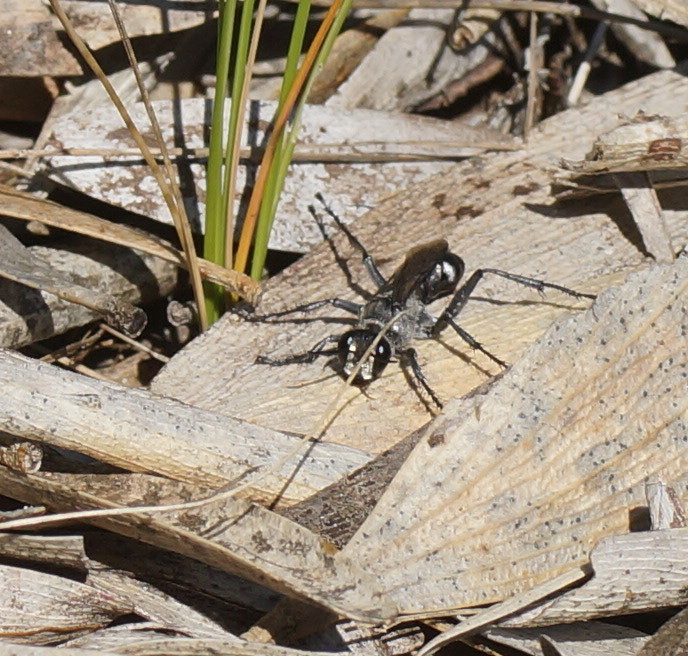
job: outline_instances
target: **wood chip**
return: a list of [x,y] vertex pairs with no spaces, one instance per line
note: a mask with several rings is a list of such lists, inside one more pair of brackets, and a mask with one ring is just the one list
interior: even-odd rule
[[[399,192],[352,226],[356,236],[368,247],[386,275],[399,265],[409,248],[432,239],[445,238],[471,271],[479,267],[493,267],[557,282],[580,291],[595,293],[622,281],[627,272],[647,265],[626,208],[615,198],[588,198],[576,203],[556,204],[551,194],[552,163],[561,156],[582,160],[596,135],[618,124],[618,113],[635,114],[637,107],[680,114],[688,101],[685,75],[664,70],[595,100],[585,107],[568,110],[540,124],[523,151],[488,154],[475,161],[457,164],[446,174]],[[282,430],[303,434],[311,431],[344,384],[324,362],[271,368],[253,364],[257,355],[276,356],[306,351],[326,335],[342,333],[346,326],[318,321],[298,324],[245,322],[230,315],[174,356],[151,385],[157,391],[195,405]],[[498,357],[516,364],[524,351],[561,314],[584,309],[585,305],[550,293],[544,300],[530,290],[486,278],[460,316],[460,325]],[[430,414],[417,393],[412,390],[399,367],[391,366],[363,394],[356,388],[346,388],[343,404],[325,439],[359,448],[369,453],[382,453],[429,420]],[[259,312],[273,312],[330,296],[361,301],[343,274],[341,260],[348,260],[354,284],[372,289],[358,256],[340,235],[333,235],[338,261],[326,244],[267,284]],[[431,340],[414,343],[428,381],[443,401],[463,396],[500,370],[446,330],[440,344]],[[675,250],[688,243],[688,229],[681,193],[672,190],[661,195],[665,217]],[[340,314],[327,309],[315,315],[331,319]],[[347,209],[334,202],[335,209],[342,215]],[[444,307],[441,302],[430,309],[437,313]]]
[[110,623],[116,617],[130,613],[132,608],[87,585],[61,577],[36,571],[0,564],[0,639],[40,645],[49,643],[73,633],[87,632]]
[[671,239],[656,192],[646,172],[635,172],[631,173],[619,173],[614,176],[620,188],[623,197],[643,238],[643,243],[649,254],[653,256],[656,261],[666,263],[673,261],[675,254]]
[[[676,63],[662,37],[658,34],[649,30],[645,30],[635,25],[612,21],[610,25],[611,30],[637,59],[657,68],[673,68]],[[600,10],[631,17],[637,19],[647,21],[647,17],[638,7],[634,0],[591,0],[591,4]]]
[[596,138],[591,151],[584,161],[562,161],[562,166],[578,174],[592,174],[598,172],[628,172],[660,169],[685,168],[688,164],[688,120],[681,116],[653,115],[640,111],[632,119],[625,119],[612,129]]
[[68,76],[81,74],[81,68],[74,56],[58,37],[48,8],[39,0],[0,0],[0,32],[3,36],[3,45],[0,54],[0,77],[34,77],[38,75],[53,76]]
[[[688,256],[682,256],[674,265],[653,267],[630,276],[626,284],[603,293],[589,311],[557,322],[484,397],[452,402],[419,443],[367,520],[342,552],[358,561],[397,602],[402,615],[447,614],[453,609],[496,601],[587,563],[595,545],[604,538],[629,531],[629,512],[645,502],[645,480],[654,475],[675,486],[684,500],[688,466],[686,378],[688,374]],[[684,546],[666,555],[677,574],[667,592],[672,603],[682,603],[686,589]],[[646,595],[623,596],[605,606],[607,611],[627,612],[637,604],[656,605],[659,592],[656,586]],[[659,563],[659,532],[645,534],[652,543],[645,556]],[[596,617],[605,605],[595,601]],[[621,554],[618,542],[611,551]]]
[[686,513],[674,488],[658,481],[657,483],[649,483],[646,487],[646,494],[650,513],[651,529],[656,530],[675,528],[684,528],[688,526],[686,519]]
[[[115,223],[87,213],[65,207],[0,184],[0,198],[3,214],[26,221],[35,221],[45,225],[87,236],[95,239],[141,251],[186,268],[185,259],[181,252],[166,241],[156,236],[122,224]],[[257,303],[260,290],[259,284],[243,274],[226,269],[206,260],[199,259],[199,269],[206,280],[222,285],[230,291],[237,294],[251,303]]]
[[[37,535],[13,533],[1,533],[0,538],[0,553],[5,558],[41,563],[56,567],[65,567],[81,572],[86,571],[87,559],[84,549],[83,537],[74,535]],[[0,521],[10,520],[10,517],[3,517]]]
[[[145,4],[124,4],[119,8],[130,38],[141,36],[173,32],[199,25],[211,18],[213,13],[202,0],[189,0],[181,3],[177,2],[170,3],[163,0],[147,0]],[[121,41],[107,3],[94,3],[87,0],[63,0],[64,10],[71,19],[80,35],[92,49],[97,50],[109,44]]]
[[633,2],[645,12],[663,20],[671,20],[688,28],[688,8],[683,0],[633,0]]
[[592,552],[591,559],[594,577],[583,586],[505,623],[511,626],[529,626],[563,622],[570,622],[653,610],[657,608],[688,604],[688,564],[684,555],[688,552],[688,529],[669,529],[668,530],[640,532],[611,537],[602,541]]
[[55,510],[122,509],[122,498],[131,503],[132,487],[141,491],[140,505],[147,503],[148,511],[126,508],[124,513],[94,516],[78,513],[81,520],[196,559],[284,594],[314,603],[336,614],[367,622],[394,618],[397,613],[394,604],[386,595],[378,593],[375,582],[352,561],[343,556],[334,561],[334,548],[318,536],[273,512],[238,499],[218,497],[184,509],[150,509],[150,499],[165,504],[187,501],[194,489],[161,478],[126,475],[81,476],[70,474],[18,474],[0,467],[0,494],[30,502],[40,499]]
[[499,50],[498,39],[493,32],[489,32],[477,43],[465,52],[457,53],[446,46],[446,31],[452,23],[455,9],[425,9],[417,8],[411,10],[407,20],[383,35],[373,49],[348,79],[327,102],[328,107],[351,110],[360,107],[378,110],[407,111],[434,97],[453,81],[463,77],[487,59],[494,50]]
[[[532,656],[551,656],[555,653],[570,656],[636,656],[638,650],[648,641],[648,636],[632,628],[599,622],[584,622],[558,625],[528,629],[510,629],[494,628],[486,630],[484,635],[494,641],[522,651]],[[543,652],[542,644],[543,639],[558,652]]]
[[111,325],[132,337],[139,336],[148,321],[143,310],[111,295],[79,284],[65,275],[56,273],[48,264],[37,257],[30,251],[4,226],[0,224],[0,276],[30,288],[50,293],[62,299],[85,307],[100,315]]
[[136,579],[124,572],[93,568],[89,573],[87,583],[96,590],[114,600],[130,604],[136,614],[149,620],[162,629],[182,634],[188,637],[203,638],[219,638],[229,641],[241,642],[239,638],[231,634],[220,626],[189,606],[162,592],[151,585]]
[[[271,248],[303,253],[322,239],[322,234],[306,210],[316,193],[328,189],[328,196],[338,196],[346,202],[348,218],[361,213],[380,198],[395,192],[400,186],[450,169],[454,164],[451,159],[478,153],[489,147],[514,149],[518,145],[514,139],[488,130],[453,124],[437,119],[361,109],[348,111],[309,104],[304,110],[299,138],[302,161],[293,164],[287,177],[270,240]],[[88,150],[89,156],[50,156],[49,161],[53,178],[100,199],[170,224],[169,212],[149,171],[136,154],[131,154],[134,144],[113,107],[100,107],[63,116],[56,124],[52,144],[59,148]],[[163,134],[170,145],[176,143],[183,132],[186,152],[205,147],[207,108],[204,99],[187,99],[175,103],[163,101],[154,103]],[[241,146],[253,149],[265,140],[265,130],[274,116],[275,102],[253,102]],[[196,179],[196,189],[187,201],[195,229],[200,233],[205,201],[205,164],[184,159],[184,168]],[[144,107],[139,103],[129,108],[134,120],[148,138],[153,139]],[[238,208],[246,180],[255,167],[239,166],[236,204]]]
[[[104,248],[82,242],[70,245],[70,250],[61,250],[56,243],[50,247],[34,246],[27,248],[28,252],[52,271],[54,277],[78,276],[81,286],[90,289],[105,289],[121,303],[139,304],[156,299],[172,291],[177,283],[177,268],[157,258],[123,248]],[[61,298],[47,292],[31,289],[12,280],[0,279],[0,346],[17,348],[62,333],[70,328],[91,322],[100,315],[94,310]]]
[[[0,427],[9,433],[54,446],[79,452],[128,470],[153,472],[176,479],[216,488],[227,484],[251,471],[277,462],[300,442],[299,438],[212,413],[141,390],[136,390],[82,376],[11,352],[0,350],[0,384],[4,390],[0,413]],[[269,502],[281,492],[282,504],[304,498],[334,482],[350,470],[360,468],[369,458],[368,454],[332,444],[305,444],[301,454],[255,484],[249,494]]]

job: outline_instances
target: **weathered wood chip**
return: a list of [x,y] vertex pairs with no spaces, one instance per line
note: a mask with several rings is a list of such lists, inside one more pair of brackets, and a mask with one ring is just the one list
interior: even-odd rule
[[[596,136],[618,124],[618,114],[634,115],[641,106],[649,112],[681,113],[688,102],[687,78],[677,71],[662,71],[595,99],[590,104],[561,113],[538,126],[521,152],[493,153],[454,166],[447,173],[403,190],[377,207],[353,226],[357,236],[369,249],[385,274],[391,273],[411,247],[432,239],[445,238],[471,271],[479,267],[493,267],[563,284],[579,291],[594,293],[621,282],[629,271],[646,266],[642,243],[624,205],[616,197],[590,198],[580,202],[556,204],[551,192],[553,162],[562,157],[582,159]],[[341,333],[347,326],[321,321],[297,324],[244,322],[230,314],[176,355],[151,384],[156,391],[204,407],[280,430],[301,433],[310,432],[344,384],[324,362],[271,368],[253,364],[257,355],[279,356],[304,352],[326,336]],[[562,313],[583,309],[587,305],[552,293],[543,300],[533,291],[486,277],[460,316],[459,324],[494,354],[511,364],[517,362],[524,350]],[[370,453],[381,453],[430,419],[429,411],[398,366],[391,366],[365,392],[349,387],[335,421],[330,426],[324,439],[355,446]],[[342,272],[341,259],[348,258],[354,284],[369,290],[373,287],[345,239],[334,238],[339,262],[326,244],[267,284],[259,313],[283,310],[313,300],[334,297],[361,301]],[[429,340],[414,343],[426,377],[442,401],[463,396],[500,370],[480,354],[472,351],[456,336],[445,330],[439,343]],[[688,241],[688,229],[682,195],[673,190],[659,195],[665,219],[676,251]],[[331,321],[337,312],[327,308],[316,314]],[[444,306],[441,301],[430,309],[438,314]],[[347,209],[335,203],[341,215]]]
[[[212,11],[203,0],[187,0],[183,2],[166,2],[162,0],[148,0],[144,3],[123,4],[119,9],[130,37],[159,34],[177,31],[200,24],[212,17]],[[94,3],[87,0],[64,0],[63,4],[65,11],[73,22],[77,30],[92,49],[98,49],[121,40],[107,3]]]
[[688,529],[669,529],[657,531],[646,531],[614,536],[604,540],[591,552],[591,563],[594,574],[593,578],[584,585],[505,622],[503,626],[533,626],[598,618],[654,610],[658,608],[676,606],[688,603]]
[[[96,517],[79,514],[79,519],[116,532],[193,558],[292,597],[318,605],[335,614],[369,622],[396,617],[397,613],[393,601],[376,591],[376,582],[346,556],[334,560],[335,549],[319,536],[275,513],[240,499],[220,496],[213,498],[201,497],[202,503],[182,508],[150,508],[151,503],[160,506],[185,502],[197,492],[193,487],[157,477],[132,474],[127,475],[21,474],[0,467],[0,493],[32,504],[40,500],[52,509],[61,511],[112,510],[125,508],[125,512]],[[132,489],[139,491],[139,502],[132,500]],[[136,511],[139,506],[146,506],[148,510]],[[130,509],[126,506],[133,503],[137,506]]]
[[141,333],[147,322],[147,318],[143,310],[110,294],[86,287],[79,284],[66,275],[57,273],[45,262],[30,251],[4,226],[0,224],[0,276],[34,289],[50,293],[64,300],[85,306],[104,318],[110,325],[131,337],[136,337]]
[[[100,241],[127,247],[150,254],[187,269],[184,255],[168,242],[157,236],[129,226],[109,221],[100,217],[59,205],[58,204],[0,184],[0,201],[4,215],[27,221],[37,221],[49,226],[87,236]],[[239,295],[252,303],[256,303],[259,296],[259,284],[244,274],[226,269],[199,257],[199,267],[204,279],[223,285],[230,291]]]
[[619,125],[597,137],[587,158],[582,161],[562,160],[562,166],[578,174],[588,174],[605,171],[622,172],[643,171],[657,169],[685,168],[688,164],[688,121],[682,116],[649,115],[640,110],[633,118],[621,120]]
[[4,391],[0,409],[0,428],[11,434],[58,447],[75,451],[128,470],[153,472],[171,478],[216,488],[226,485],[252,471],[277,467],[252,485],[247,495],[270,502],[280,494],[282,504],[305,498],[367,462],[369,454],[336,444],[305,444],[287,463],[277,464],[300,444],[300,438],[213,413],[143,390],[135,390],[84,376],[8,351],[0,349],[0,385]]
[[648,639],[647,635],[632,628],[599,622],[584,622],[528,629],[512,629],[492,628],[484,632],[485,636],[494,641],[517,649],[533,656],[549,656],[549,652],[544,652],[541,643],[543,639],[555,645],[563,653],[579,656],[635,656],[640,648]]
[[[486,129],[447,123],[438,119],[361,109],[346,111],[309,104],[304,110],[296,160],[289,171],[270,238],[270,247],[295,252],[303,252],[322,240],[322,235],[306,210],[315,193],[327,189],[328,195],[342,197],[349,209],[347,217],[358,214],[401,186],[450,169],[456,158],[482,152],[487,148],[515,149],[518,141]],[[167,223],[171,222],[169,212],[156,183],[135,148],[114,107],[106,106],[71,113],[60,118],[55,125],[52,145],[58,148],[85,150],[91,154],[76,156],[50,156],[49,161],[52,177],[97,198]],[[195,229],[200,232],[205,202],[205,164],[194,156],[194,150],[206,147],[207,102],[202,99],[189,99],[174,103],[162,101],[153,103],[162,132],[170,147],[183,135],[184,155],[180,163],[187,175],[191,175],[196,184],[186,192],[188,208]],[[248,111],[242,146],[254,154],[266,138],[265,130],[274,116],[277,103],[253,101]],[[143,103],[136,103],[130,109],[131,116],[147,139],[154,139]],[[255,164],[243,161],[238,171],[237,208],[247,180],[251,181]]]
[[74,633],[90,631],[110,623],[114,618],[133,612],[132,607],[112,598],[106,594],[80,582],[37,571],[0,564],[0,639],[37,644],[46,644]]
[[647,13],[664,20],[671,20],[684,26],[688,27],[688,7],[683,0],[634,0],[635,4]]
[[645,482],[654,476],[673,486],[685,498],[688,466],[688,348],[688,256],[684,255],[672,266],[654,266],[630,276],[626,284],[603,293],[587,313],[559,320],[485,396],[451,403],[417,446],[377,506],[342,552],[360,563],[399,606],[402,615],[445,614],[462,607],[497,601],[588,563],[593,547],[603,538],[628,532],[635,507],[645,506]]

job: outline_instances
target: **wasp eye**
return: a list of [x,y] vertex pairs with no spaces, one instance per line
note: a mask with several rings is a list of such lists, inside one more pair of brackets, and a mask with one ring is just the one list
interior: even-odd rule
[[384,370],[391,358],[392,350],[388,340],[383,337],[379,340],[374,350],[366,360],[361,362],[362,358],[377,336],[377,332],[367,329],[354,329],[347,332],[340,338],[337,350],[342,373],[348,378],[360,362],[360,366],[351,384],[364,385],[378,378]]

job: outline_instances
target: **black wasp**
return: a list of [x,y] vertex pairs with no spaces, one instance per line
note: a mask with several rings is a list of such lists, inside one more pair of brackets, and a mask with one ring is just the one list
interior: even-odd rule
[[[306,313],[329,305],[357,316],[355,327],[341,334],[326,337],[306,352],[275,359],[263,356],[257,358],[255,363],[276,366],[313,362],[319,356],[334,356],[340,372],[347,378],[358,368],[351,383],[362,387],[379,378],[390,361],[397,359],[403,367],[408,366],[416,381],[428,394],[440,409],[442,404],[428,383],[418,361],[416,351],[410,346],[414,339],[434,339],[449,326],[471,347],[482,352],[500,366],[506,367],[505,363],[493,355],[454,321],[478,283],[487,272],[536,289],[542,293],[546,289],[555,289],[574,297],[594,299],[592,295],[580,293],[562,286],[492,268],[477,269],[461,287],[457,286],[465,271],[465,264],[459,256],[449,251],[448,243],[443,239],[434,240],[411,249],[400,266],[388,280],[382,275],[368,251],[341,220],[327,205],[321,195],[316,195],[325,210],[349,239],[352,246],[360,252],[366,269],[377,289],[370,299],[361,304],[338,298],[328,298],[301,305],[292,309],[261,316],[254,320],[269,320],[300,312]],[[431,302],[451,295],[451,300],[437,319],[426,310]],[[377,338],[377,342],[366,361],[360,361]],[[318,221],[316,210],[311,205],[308,209]]]

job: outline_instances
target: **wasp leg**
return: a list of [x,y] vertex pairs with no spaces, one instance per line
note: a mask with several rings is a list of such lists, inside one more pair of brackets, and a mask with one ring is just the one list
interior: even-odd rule
[[452,299],[434,326],[433,333],[436,336],[449,325],[450,320],[455,318],[462,310],[477,285],[486,273],[490,273],[538,290],[542,294],[547,289],[552,289],[560,291],[576,298],[596,299],[594,295],[586,294],[552,283],[511,273],[496,269],[477,269],[463,285],[457,290]]
[[327,344],[337,343],[340,336],[333,335],[325,338],[319,342],[309,350],[303,353],[290,355],[283,358],[278,358],[274,359],[266,356],[257,356],[254,364],[260,364],[272,366],[280,366],[303,363],[312,363],[319,357],[325,355],[337,355],[337,347],[326,349]]
[[409,348],[401,353],[401,358],[409,364],[412,372],[416,380],[424,389],[438,408],[442,409],[443,405],[428,383],[418,361],[415,349]]
[[495,356],[486,349],[466,331],[458,325],[451,319],[447,318],[447,322],[468,345],[484,354],[497,364],[504,368],[508,366],[505,362]]
[[[329,305],[348,312],[355,315],[358,315],[362,307],[361,305],[347,300],[336,298],[329,298],[300,305],[290,309],[262,315],[248,315],[244,317],[251,321],[262,321],[269,320],[286,316],[296,313],[308,313]],[[320,320],[320,317],[313,317],[311,320],[315,321]]]
[[[349,228],[327,204],[323,196],[319,192],[315,194],[317,199],[322,205],[327,214],[334,220],[338,227],[347,237],[354,248],[358,249],[361,254],[364,265],[373,282],[377,287],[381,287],[387,283],[387,281],[380,271],[366,248],[351,231]],[[318,219],[314,207],[311,205],[308,209],[317,221]]]

